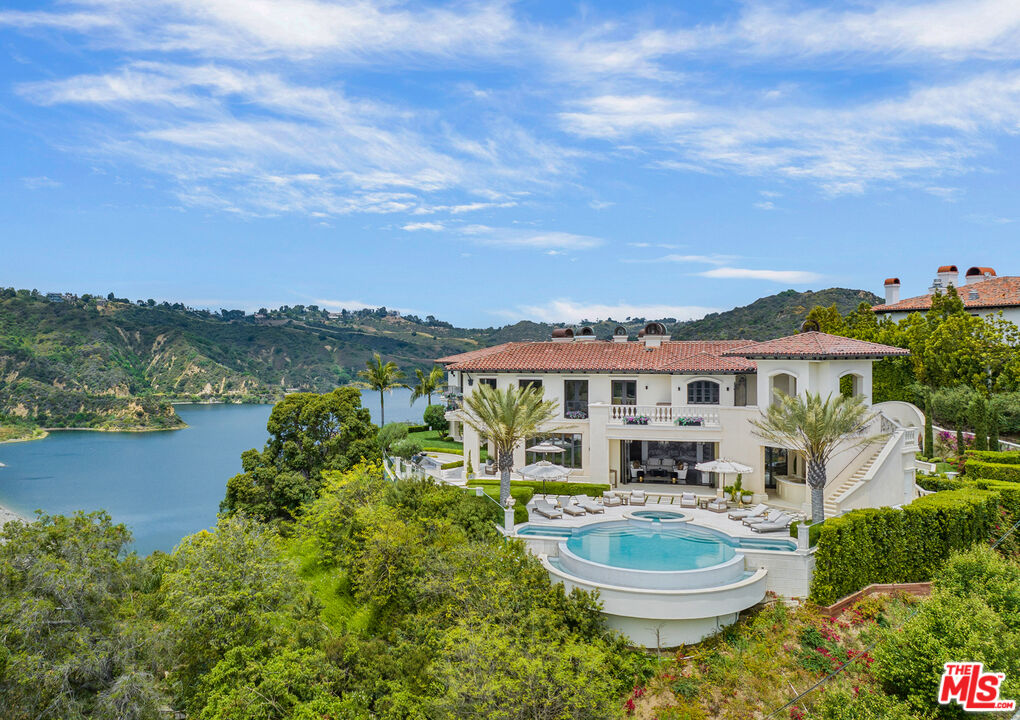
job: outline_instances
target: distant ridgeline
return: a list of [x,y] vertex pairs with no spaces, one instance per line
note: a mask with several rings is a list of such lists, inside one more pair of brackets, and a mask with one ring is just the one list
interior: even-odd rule
[[[375,351],[407,371],[430,366],[434,358],[505,342],[548,339],[555,325],[524,321],[498,328],[462,329],[428,315],[425,319],[381,308],[331,313],[314,305],[285,307],[248,314],[239,310],[206,311],[175,304],[94,296],[0,289],[0,423],[107,429],[169,428],[182,425],[169,402],[183,400],[274,401],[291,389],[324,392],[351,381]],[[835,305],[845,313],[863,301],[878,302],[878,297],[858,290],[832,289],[801,293],[791,290],[758,300],[748,306],[675,325],[675,339],[745,337],[756,341],[796,330],[813,305]],[[634,334],[652,317],[581,323],[593,326],[597,336],[609,337],[620,323]],[[675,318],[658,319],[674,326]]]

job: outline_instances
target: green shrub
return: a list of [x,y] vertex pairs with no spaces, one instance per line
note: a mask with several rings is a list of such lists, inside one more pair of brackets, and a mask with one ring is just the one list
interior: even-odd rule
[[935,578],[932,597],[921,605],[917,615],[898,631],[888,631],[876,650],[876,674],[888,693],[901,697],[917,714],[930,717],[964,716],[964,712],[937,705],[937,691],[944,663],[962,659],[984,662],[986,670],[1006,673],[1002,696],[1013,699],[1020,690],[1020,620],[1020,567],[986,548],[976,548],[967,553],[953,555]]
[[427,432],[431,429],[426,425],[407,425],[407,429],[408,433],[414,433]]
[[396,443],[407,438],[409,430],[407,423],[396,422],[387,424],[378,431],[378,442],[381,449],[388,450]]
[[428,426],[433,430],[439,431],[441,434],[445,434],[449,428],[449,422],[445,419],[446,408],[442,405],[434,404],[427,407],[423,414],[423,423]]
[[919,486],[926,490],[937,492],[960,489],[966,486],[966,482],[961,479],[951,479],[941,476],[918,476],[915,481]]
[[807,527],[809,535],[809,547],[813,547],[817,545],[818,539],[823,523],[816,523],[808,525],[802,524],[807,521],[797,521],[791,524],[789,533],[791,538],[797,539],[799,536],[800,527]]
[[454,461],[446,463],[440,465],[440,468],[443,470],[451,469],[464,466],[464,460],[460,460],[458,461]]
[[817,545],[816,566],[811,585],[811,599],[820,604],[829,604],[872,583],[925,582],[950,554],[987,540],[998,513],[1000,498],[999,493],[969,486],[921,497],[902,509],[887,508],[855,510],[822,523]]
[[1017,465],[1020,465],[1020,451],[1003,451],[999,452],[993,451],[975,451],[967,452],[968,459],[974,459],[982,462]]
[[1020,482],[1020,465],[1016,464],[986,462],[974,459],[967,459],[965,466],[965,474],[971,479],[985,479],[1015,482]]
[[393,443],[390,449],[390,453],[395,456],[405,459],[409,459],[423,451],[422,447],[416,442],[407,438],[404,438]]
[[462,449],[442,447],[430,446],[425,445],[422,449],[425,452],[444,453],[458,455],[462,455],[465,453]]

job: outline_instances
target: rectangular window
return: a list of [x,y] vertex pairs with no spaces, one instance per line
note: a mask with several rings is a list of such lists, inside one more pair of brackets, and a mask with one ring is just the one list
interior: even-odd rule
[[543,436],[539,436],[528,440],[529,446],[541,443],[554,445],[563,449],[563,453],[537,453],[525,452],[526,465],[545,460],[567,468],[582,469],[582,451],[583,447],[582,434],[578,433],[556,433]]
[[497,382],[495,378],[482,378],[478,380],[480,385],[488,385],[495,390]]
[[687,389],[688,393],[688,404],[719,404],[719,383],[712,381],[695,381],[688,384]]
[[564,405],[563,409],[565,418],[574,419],[586,419],[588,416],[588,380],[564,380]]
[[612,405],[637,405],[637,382],[634,380],[613,380],[611,388],[612,390]]
[[542,388],[542,380],[538,379],[519,379],[519,388],[524,389],[530,386],[534,387],[536,390]]

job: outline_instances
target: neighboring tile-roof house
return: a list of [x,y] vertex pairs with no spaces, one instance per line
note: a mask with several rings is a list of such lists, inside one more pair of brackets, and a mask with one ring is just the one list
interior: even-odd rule
[[[957,288],[957,292],[967,310],[1020,307],[1020,276],[1005,276],[999,277],[991,276],[984,280],[972,281],[961,287]],[[872,310],[877,313],[905,312],[924,311],[930,309],[933,295],[928,294],[901,300],[895,303],[874,306]]]
[[878,358],[901,355],[909,355],[909,350],[881,344],[812,331],[777,339],[749,344],[724,352],[724,356],[735,356],[760,359],[799,359]]
[[604,341],[574,342],[515,342],[488,349],[492,352],[474,351],[441,359],[449,370],[482,372],[637,372],[682,374],[695,373],[737,373],[756,372],[755,362],[742,358],[723,357],[724,351],[749,344],[746,340],[723,341],[664,341],[657,347],[646,347],[643,342],[610,342]]
[[448,364],[454,362],[462,362],[482,357],[494,353],[499,352],[513,343],[504,343],[502,344],[465,352],[436,359],[435,362],[441,364]]

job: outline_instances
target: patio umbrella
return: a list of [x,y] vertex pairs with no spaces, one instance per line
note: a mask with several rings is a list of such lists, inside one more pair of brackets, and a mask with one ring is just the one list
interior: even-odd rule
[[550,443],[541,443],[525,449],[529,452],[532,452],[542,454],[563,453],[566,449]]
[[543,484],[543,494],[545,494],[546,485],[546,481],[550,479],[557,480],[564,478],[569,474],[570,470],[562,466],[544,460],[520,468],[517,472],[524,477],[535,479],[541,479]]
[[[729,474],[748,474],[753,472],[753,468],[738,462],[723,459],[701,462],[694,467],[701,472],[714,472],[720,474],[720,484],[722,481],[722,476]],[[717,489],[722,490],[722,484]]]

